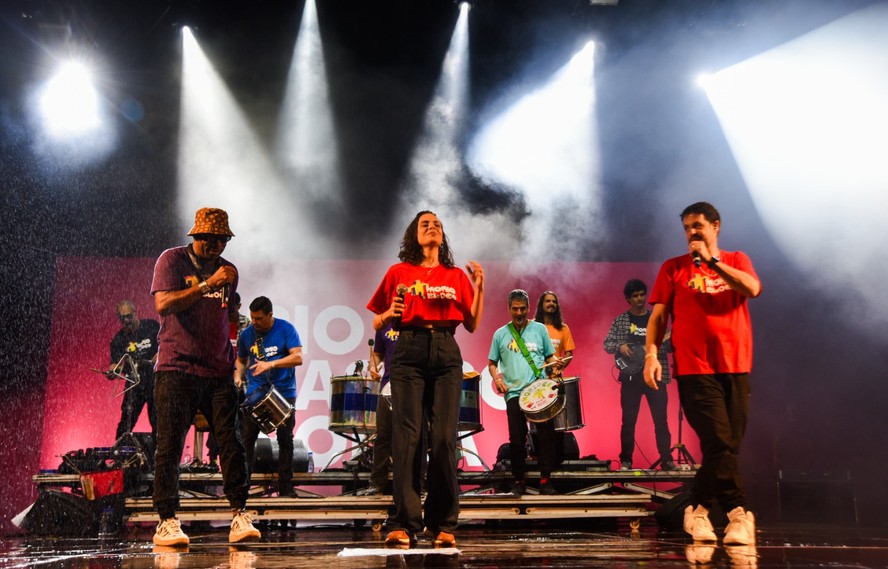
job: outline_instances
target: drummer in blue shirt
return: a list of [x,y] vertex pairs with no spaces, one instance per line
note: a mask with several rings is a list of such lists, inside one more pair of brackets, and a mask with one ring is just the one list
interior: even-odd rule
[[[293,325],[284,320],[273,317],[272,304],[267,297],[259,296],[249,305],[251,324],[241,332],[237,342],[237,355],[235,381],[239,387],[246,385],[246,405],[258,403],[272,386],[282,395],[291,406],[295,404],[296,392],[295,367],[302,364],[302,344],[298,333]],[[292,482],[293,468],[295,415],[291,412],[288,418],[276,428],[279,450],[278,475],[278,491],[280,496],[295,496]],[[253,467],[254,447],[261,428],[248,412],[242,414],[241,433],[246,450],[248,467],[251,473]]]
[[[515,481],[511,492],[519,496],[526,493],[526,452],[525,447],[528,433],[527,418],[520,405],[520,397],[524,389],[545,376],[545,370],[557,376],[563,366],[554,354],[555,350],[545,325],[528,319],[529,299],[527,292],[519,288],[510,292],[508,299],[511,322],[495,331],[489,355],[488,369],[497,391],[505,396],[508,422],[511,468]],[[556,490],[549,479],[556,464],[559,440],[551,419],[536,423],[538,442],[537,447],[541,477],[540,484],[540,494],[557,494]],[[545,402],[540,401],[537,406],[545,407]],[[502,374],[496,369],[499,364]]]

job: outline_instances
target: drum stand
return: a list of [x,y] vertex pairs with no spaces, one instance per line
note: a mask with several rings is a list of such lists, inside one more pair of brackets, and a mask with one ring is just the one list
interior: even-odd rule
[[[687,465],[691,470],[697,463],[693,457],[682,442],[683,412],[679,403],[678,416],[678,437],[677,442],[670,450],[670,455],[675,452],[675,463],[678,465]],[[651,465],[650,469],[656,469],[664,460],[659,459]]]
[[357,427],[352,427],[352,433],[345,432],[333,431],[338,435],[358,444],[348,447],[332,456],[322,470],[327,470],[335,459],[349,452],[359,450],[360,448],[360,457],[358,461],[358,467],[368,470],[372,470],[372,452],[366,451],[373,448],[369,445],[373,437],[369,433],[362,439]]
[[478,458],[485,470],[489,472],[492,470],[479,454],[471,450],[460,444],[460,440],[481,432],[484,430],[483,426],[474,430],[462,433],[458,433],[457,438],[457,450],[461,452],[470,454]]

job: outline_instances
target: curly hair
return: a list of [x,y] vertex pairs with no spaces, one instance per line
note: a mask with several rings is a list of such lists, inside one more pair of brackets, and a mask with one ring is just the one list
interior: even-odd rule
[[[419,265],[424,258],[423,250],[418,241],[417,237],[419,220],[422,215],[428,214],[437,215],[433,212],[425,210],[417,213],[406,229],[400,245],[400,251],[398,256],[401,261],[415,265]],[[455,265],[446,235],[442,226],[442,242],[439,248],[439,263],[447,268],[453,268]]]

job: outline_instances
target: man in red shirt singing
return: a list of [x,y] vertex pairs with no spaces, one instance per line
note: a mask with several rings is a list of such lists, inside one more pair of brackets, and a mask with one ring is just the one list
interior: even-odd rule
[[758,297],[762,287],[749,258],[744,253],[719,250],[720,215],[714,206],[705,202],[698,202],[687,207],[680,215],[688,243],[688,253],[665,261],[659,271],[650,298],[653,308],[648,326],[645,354],[644,380],[652,388],[657,390],[663,371],[657,355],[670,315],[672,319],[672,339],[674,351],[674,375],[677,379],[680,402],[690,425],[699,436],[703,457],[691,493],[692,505],[685,509],[684,528],[696,541],[717,541],[710,519],[708,510],[715,502],[725,510],[729,519],[724,538],[725,544],[750,545],[755,541],[754,515],[747,510],[747,500],[739,470],[738,457],[747,422],[749,398],[749,375],[752,365],[752,334],[747,299]]

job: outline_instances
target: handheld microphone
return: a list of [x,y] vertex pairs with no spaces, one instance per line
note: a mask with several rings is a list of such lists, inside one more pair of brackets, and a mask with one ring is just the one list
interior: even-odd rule
[[[402,284],[398,284],[396,288],[396,297],[402,304],[404,301],[404,297],[408,289],[406,285]],[[398,315],[392,318],[392,326],[393,330],[400,330],[401,326],[402,316]]]
[[694,264],[697,268],[700,268],[702,263],[702,259],[700,253],[697,251],[693,251],[692,256]]
[[230,286],[227,282],[222,288],[222,292],[221,307],[224,308],[229,308],[230,292]]

